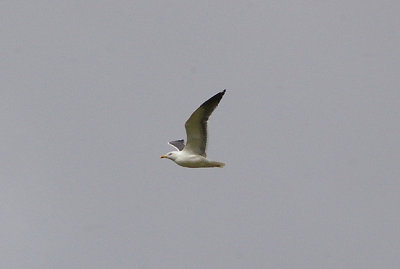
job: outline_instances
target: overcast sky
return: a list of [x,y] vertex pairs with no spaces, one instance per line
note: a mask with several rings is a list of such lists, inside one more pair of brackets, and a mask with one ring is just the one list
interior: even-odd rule
[[[7,1],[0,2],[0,87],[1,93],[0,104],[0,267],[9,269],[134,268],[227,268],[333,268],[400,268],[400,120],[400,1],[178,1]],[[209,122],[208,158],[227,163],[224,169],[187,169],[159,156],[173,149],[167,141],[185,138],[184,122],[201,103],[225,88],[227,92]]]

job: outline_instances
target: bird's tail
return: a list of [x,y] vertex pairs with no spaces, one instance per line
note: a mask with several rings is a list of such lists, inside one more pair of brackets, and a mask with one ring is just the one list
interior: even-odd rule
[[216,167],[223,168],[225,165],[225,163],[213,161],[211,163],[212,167]]

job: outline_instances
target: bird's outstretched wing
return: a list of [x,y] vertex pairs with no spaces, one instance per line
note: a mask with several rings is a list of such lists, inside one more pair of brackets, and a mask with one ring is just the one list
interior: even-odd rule
[[185,127],[187,135],[187,143],[184,149],[186,151],[206,157],[207,135],[207,122],[212,112],[215,110],[226,91],[226,89],[218,93],[206,101],[195,111],[192,114],[185,124]]
[[168,143],[170,145],[177,149],[177,150],[182,151],[185,146],[184,141],[183,139],[180,140],[172,141]]

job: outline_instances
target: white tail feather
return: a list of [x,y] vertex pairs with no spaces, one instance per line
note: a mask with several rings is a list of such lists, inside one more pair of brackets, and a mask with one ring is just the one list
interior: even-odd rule
[[225,165],[225,163],[213,161],[212,163],[211,161],[212,166],[215,167],[223,168]]

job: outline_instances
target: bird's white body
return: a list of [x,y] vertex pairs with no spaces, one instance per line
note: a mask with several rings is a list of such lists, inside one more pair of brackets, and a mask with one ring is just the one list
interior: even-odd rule
[[184,151],[174,151],[167,153],[165,158],[171,159],[173,161],[177,164],[184,167],[193,168],[214,167],[219,167],[221,168],[225,166],[225,164],[220,162],[212,161],[211,161],[204,157],[200,155],[194,154]]

